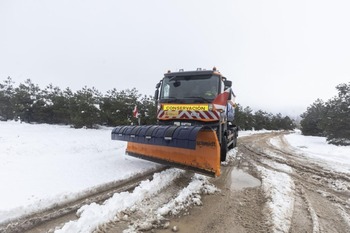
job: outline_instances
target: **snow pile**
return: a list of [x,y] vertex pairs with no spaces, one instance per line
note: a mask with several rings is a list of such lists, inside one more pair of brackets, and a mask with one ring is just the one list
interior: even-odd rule
[[40,124],[28,124],[11,121],[5,122],[0,121],[0,183],[1,187],[0,198],[0,223],[24,215],[28,214],[79,198],[82,195],[106,184],[110,184],[158,167],[159,165],[149,162],[125,156],[126,143],[111,140],[111,128],[103,128],[98,130],[90,129],[74,129],[67,126]]
[[237,153],[237,148],[233,148],[235,149],[232,149],[227,152],[226,161],[221,162],[221,165],[226,166],[227,166],[232,163],[238,158]]
[[264,129],[262,130],[257,131],[253,130],[249,130],[239,131],[238,133],[239,137],[252,136],[250,135],[258,134],[269,133],[273,132],[277,132],[279,131],[266,130]]
[[279,163],[274,161],[266,160],[262,160],[261,162],[268,166],[278,170],[279,171],[284,173],[291,174],[293,173],[293,169],[289,166],[288,165]]
[[348,191],[350,188],[349,182],[347,182],[343,180],[333,180],[335,181],[331,181],[329,185],[331,188],[337,191]]
[[[266,169],[260,166],[257,166],[258,171],[261,173],[262,183],[262,188],[265,194],[267,199],[266,208],[265,210],[267,214],[271,216],[270,218],[273,230],[273,232],[289,232],[292,217],[293,213],[294,203],[294,194],[295,186],[293,181],[291,177],[287,174]],[[286,169],[285,167],[281,167],[280,171]],[[277,162],[275,165],[279,168]]]
[[128,229],[124,230],[123,233],[128,233],[141,232],[148,231],[154,228],[166,228],[170,225],[169,219],[166,218],[166,215],[177,215],[191,206],[196,205],[202,205],[201,198],[201,194],[212,194],[219,191],[215,186],[210,183],[207,177],[201,175],[196,174],[192,178],[191,182],[184,188],[179,191],[174,198],[170,197],[164,200],[164,203],[155,203],[150,205],[146,204],[149,201],[144,200],[145,203],[131,207],[130,210],[136,210],[141,211],[146,218],[142,217],[133,222],[129,225]]
[[169,169],[160,173],[155,173],[152,180],[143,181],[132,193],[128,192],[117,193],[113,195],[113,197],[107,200],[101,205],[94,203],[86,205],[79,209],[77,213],[80,217],[77,221],[71,221],[65,224],[63,228],[55,231],[57,233],[71,232],[80,233],[91,232],[100,225],[107,222],[115,219],[118,213],[127,209],[135,205],[143,200],[151,197],[159,192],[164,188],[172,183],[172,181],[180,176],[184,172],[177,169]]
[[181,190],[178,194],[176,198],[172,199],[169,203],[162,207],[156,211],[162,216],[170,214],[173,215],[177,215],[183,210],[192,205],[202,205],[201,198],[200,194],[212,194],[219,191],[217,188],[208,181],[208,178],[201,175],[196,174],[193,179],[187,187]]
[[339,146],[328,144],[325,137],[305,136],[302,135],[298,132],[293,134],[285,135],[285,137],[290,145],[297,151],[301,152],[302,154],[315,160],[313,161],[318,161],[325,164],[325,166],[330,167],[340,172],[350,173],[350,146]]

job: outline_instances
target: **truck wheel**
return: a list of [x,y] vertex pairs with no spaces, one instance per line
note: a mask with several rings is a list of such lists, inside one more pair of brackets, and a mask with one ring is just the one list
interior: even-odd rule
[[227,140],[226,136],[223,136],[222,139],[222,141],[220,149],[220,155],[222,163],[224,161],[226,161],[226,156],[228,148],[227,147]]
[[236,147],[237,139],[238,138],[234,138],[232,142],[233,143],[229,145],[228,148],[230,150]]

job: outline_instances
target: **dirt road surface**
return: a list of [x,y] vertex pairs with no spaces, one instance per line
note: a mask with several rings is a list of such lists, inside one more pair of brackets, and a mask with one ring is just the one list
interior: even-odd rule
[[[230,152],[227,162],[222,165],[222,175],[218,178],[210,178],[209,182],[220,190],[212,194],[199,193],[197,202],[175,214],[162,217],[155,211],[170,200],[190,183],[194,173],[187,172],[159,194],[143,201],[140,205],[119,214],[114,221],[109,222],[98,227],[94,232],[128,233],[135,232],[154,232],[210,233],[235,232],[239,233],[258,232],[288,232],[292,233],[307,232],[350,232],[350,175],[333,170],[318,161],[309,158],[292,149],[284,139],[284,133],[273,133],[259,134],[239,138],[238,148]],[[33,228],[30,232],[52,232],[55,225],[45,224],[48,226]],[[281,146],[276,147],[270,143],[271,138]]]
[[[264,134],[241,138],[239,144],[237,155],[223,170],[223,175],[218,179],[212,181],[221,191],[220,195],[204,196],[203,205],[190,210],[189,215],[172,219],[172,225],[178,227],[179,231],[184,232],[293,232],[350,232],[350,179],[349,174],[343,174],[332,170],[295,152],[285,141],[282,133]],[[262,167],[278,175],[280,173],[291,177],[293,186],[289,198],[294,201],[291,210],[282,222],[274,222],[280,206],[270,209],[267,205],[269,196],[252,176],[264,183],[264,178],[256,167]],[[283,149],[277,148],[269,143],[271,137],[279,140]],[[283,189],[283,183],[275,189]],[[161,230],[158,232],[167,232],[167,230]],[[239,175],[236,171],[242,171]],[[285,169],[287,167],[292,169]]]
[[[102,228],[96,232],[122,232],[128,224],[129,228],[126,232],[141,231],[159,232],[210,233],[235,232],[239,233],[252,232],[288,232],[292,233],[307,232],[317,233],[322,232],[350,232],[350,178],[349,174],[340,173],[323,166],[319,163],[308,158],[292,149],[284,139],[284,133],[266,133],[240,138],[236,153],[230,157],[228,162],[222,166],[222,175],[218,178],[209,181],[222,191],[212,195],[202,195],[202,204],[190,208],[175,216],[169,216],[162,224],[154,220],[152,225],[142,228],[140,223],[148,219],[152,211],[131,213],[129,219],[122,224],[113,223]],[[170,190],[166,190],[152,201],[159,204],[174,195],[176,191],[184,187],[189,182],[189,177],[179,179],[177,185]],[[279,147],[274,146],[269,142],[272,138],[279,143]],[[285,177],[280,181],[276,178]],[[151,203],[151,209],[156,208]],[[275,178],[277,182],[270,181]]]

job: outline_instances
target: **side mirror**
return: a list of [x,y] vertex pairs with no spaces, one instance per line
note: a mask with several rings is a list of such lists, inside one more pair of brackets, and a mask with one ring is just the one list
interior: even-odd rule
[[226,80],[224,82],[225,88],[231,87],[232,85],[232,81]]
[[159,94],[159,89],[156,89],[154,96],[154,100],[158,100]]
[[156,90],[154,96],[154,100],[157,101],[159,96],[159,89],[161,85],[161,82],[160,82],[156,84]]

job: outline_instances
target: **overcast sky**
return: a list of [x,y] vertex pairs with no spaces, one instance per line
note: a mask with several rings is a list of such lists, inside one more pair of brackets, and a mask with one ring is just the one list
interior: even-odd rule
[[0,0],[0,78],[1,82],[9,76],[18,84],[28,78],[42,88],[51,83],[62,88],[80,89],[84,86],[95,87],[103,93],[113,88],[120,90],[136,87],[142,94],[153,95],[156,84],[167,70],[175,71],[179,69],[194,70],[199,67],[209,69],[216,66],[224,76],[233,81],[233,89],[237,96],[237,102],[244,106],[250,106],[255,110],[262,109],[270,112],[297,115],[301,113],[318,98],[327,100],[337,94],[335,85],[350,82],[350,0],[295,0],[291,1],[273,0],[210,1],[206,0],[191,1],[179,0],[131,0],[127,1],[109,0]]

